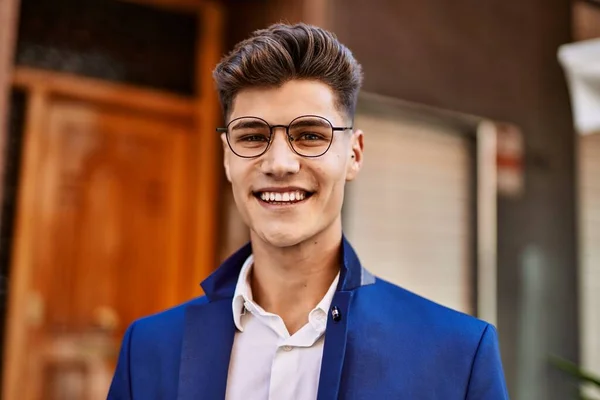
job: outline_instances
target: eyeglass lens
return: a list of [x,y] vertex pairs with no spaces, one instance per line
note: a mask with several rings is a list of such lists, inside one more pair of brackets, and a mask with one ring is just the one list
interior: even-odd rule
[[[288,129],[288,139],[294,151],[299,154],[304,156],[311,157],[319,156],[325,153],[328,149],[331,143],[333,136],[333,130],[331,124],[324,118],[307,116],[295,119],[290,125]],[[229,125],[227,131],[227,137],[229,144],[234,152],[238,155],[244,157],[255,157],[261,155],[267,150],[271,137],[271,128],[266,122],[257,118],[245,117],[232,121]]]

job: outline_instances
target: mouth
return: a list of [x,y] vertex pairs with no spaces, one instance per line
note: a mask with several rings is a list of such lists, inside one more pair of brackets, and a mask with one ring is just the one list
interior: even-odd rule
[[301,203],[305,201],[315,193],[299,189],[294,190],[276,191],[269,190],[252,192],[254,196],[262,203],[272,205],[292,205]]

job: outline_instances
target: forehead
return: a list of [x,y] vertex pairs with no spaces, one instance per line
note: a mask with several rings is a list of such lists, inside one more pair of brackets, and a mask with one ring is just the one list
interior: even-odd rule
[[271,124],[287,124],[296,117],[303,115],[317,115],[326,118],[335,125],[343,123],[343,115],[336,105],[335,95],[329,86],[321,82],[309,80],[291,80],[280,87],[270,88],[250,88],[240,91],[233,100],[230,120],[244,116],[253,116],[262,118]]

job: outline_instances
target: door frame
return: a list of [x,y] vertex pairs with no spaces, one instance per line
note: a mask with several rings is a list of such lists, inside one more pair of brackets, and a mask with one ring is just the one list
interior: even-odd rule
[[[193,12],[197,14],[199,27],[196,54],[196,68],[197,96],[186,97],[164,92],[67,74],[20,67],[14,68],[12,75],[12,86],[25,91],[27,99],[19,190],[14,232],[4,348],[2,398],[8,400],[19,400],[20,385],[25,377],[27,332],[30,319],[36,311],[28,296],[32,266],[35,229],[35,201],[40,162],[44,124],[51,101],[55,98],[63,98],[170,118],[189,120],[195,134],[192,140],[192,219],[195,223],[190,243],[193,262],[182,271],[193,281],[199,283],[214,270],[216,261],[220,166],[219,139],[213,130],[220,120],[218,99],[213,87],[211,71],[222,56],[223,30],[223,10],[221,5],[212,1],[202,1]],[[183,295],[190,298],[201,294],[200,286]]]
[[[5,156],[4,156],[8,133],[8,123],[10,91],[11,88],[10,79],[15,48],[20,0],[2,0],[0,3],[0,176],[4,177],[5,167]],[[0,199],[3,198],[4,187],[0,184]],[[2,211],[0,208],[0,218]]]

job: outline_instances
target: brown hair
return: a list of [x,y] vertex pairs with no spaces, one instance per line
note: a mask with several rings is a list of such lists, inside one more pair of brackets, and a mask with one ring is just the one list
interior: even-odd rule
[[332,89],[336,97],[338,107],[346,112],[349,117],[354,116],[358,94],[362,81],[362,68],[353,56],[350,50],[338,41],[334,34],[323,29],[302,23],[293,25],[275,24],[266,29],[255,31],[251,37],[237,44],[233,50],[220,61],[213,73],[225,119],[229,117],[234,98],[242,89],[252,87],[278,87],[293,79],[314,79],[326,84]]

